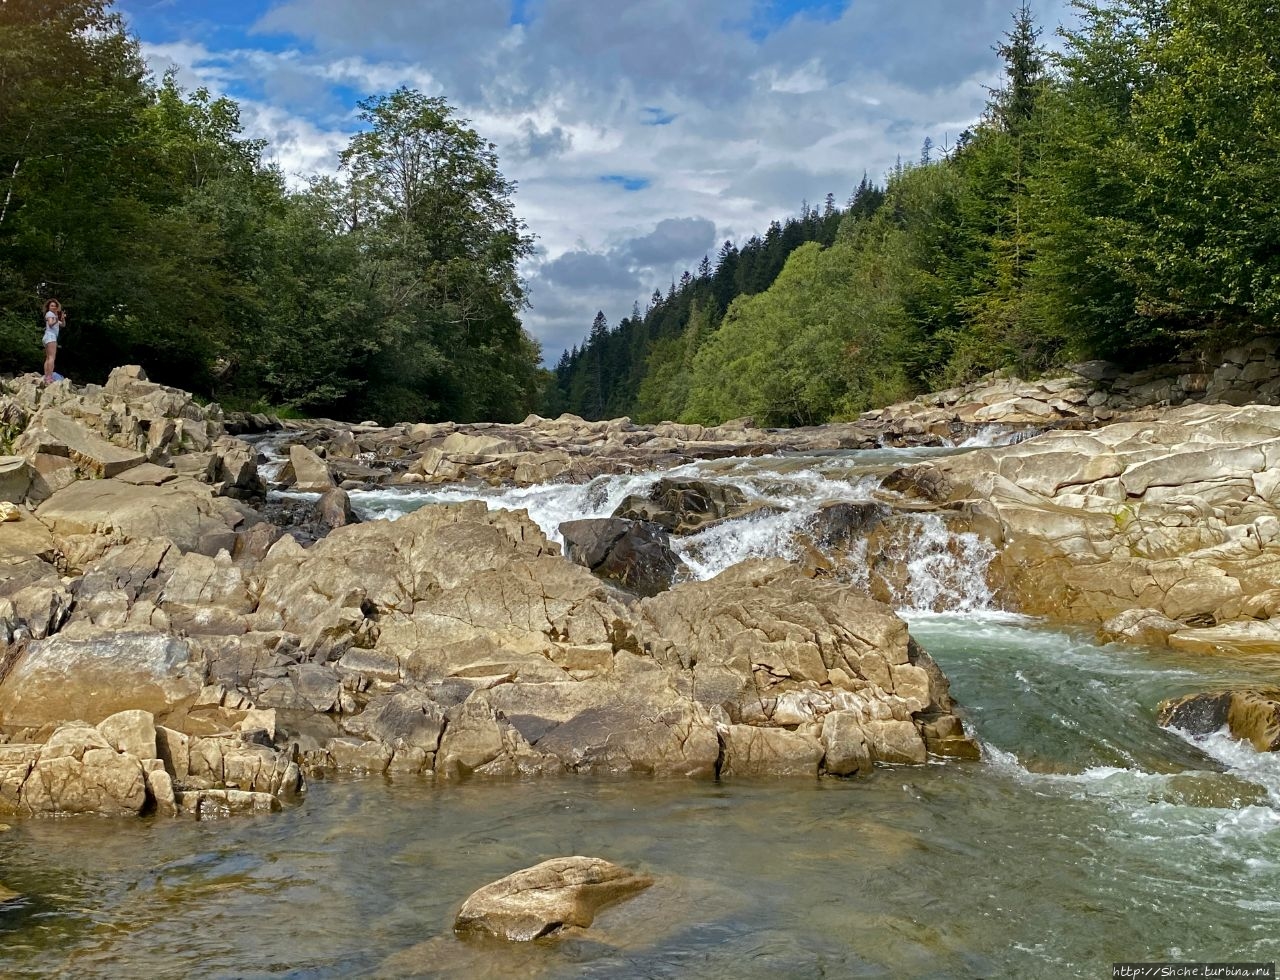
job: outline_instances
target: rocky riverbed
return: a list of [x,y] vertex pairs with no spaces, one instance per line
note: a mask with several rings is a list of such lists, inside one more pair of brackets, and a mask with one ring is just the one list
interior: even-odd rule
[[[305,434],[327,431],[323,458],[296,444],[282,480],[292,488],[329,493],[300,537],[267,520],[255,448],[228,434],[221,410],[147,381],[137,369],[119,369],[104,387],[14,383],[0,409],[14,436],[1,466],[10,519],[0,525],[0,728],[0,807],[16,813],[258,810],[303,789],[304,774],[331,768],[434,774],[440,779],[580,772],[632,772],[712,778],[859,773],[878,763],[923,764],[929,755],[973,757],[978,753],[954,711],[946,679],[891,609],[845,584],[782,561],[749,561],[708,582],[691,581],[642,596],[573,562],[527,516],[470,503],[425,507],[398,521],[353,522],[334,470],[365,452],[363,466],[408,456],[422,428],[306,427]],[[655,454],[729,452],[723,434],[690,430],[685,441],[662,435]],[[671,503],[701,524],[694,493]],[[424,446],[413,463],[420,473],[434,450]],[[458,434],[435,432],[443,446]]]
[[[912,559],[894,538],[904,521],[931,512],[960,541],[982,540],[994,553],[988,579],[1007,608],[1103,625],[1109,635],[1197,650],[1274,648],[1280,635],[1269,619],[1280,607],[1279,408],[1193,404],[1176,409],[1142,408],[1113,372],[1084,365],[1075,375],[1033,383],[998,379],[866,415],[856,422],[803,430],[760,430],[744,419],[718,427],[531,418],[518,425],[288,423],[224,413],[122,367],[101,387],[17,379],[0,396],[6,438],[0,480],[0,812],[223,812],[274,807],[305,790],[305,776],[333,769],[432,774],[437,778],[625,772],[721,779],[866,774],[876,766],[978,756],[941,671],[886,602]],[[355,519],[349,492],[410,492],[427,486],[579,483],[706,460],[982,439],[995,425],[1011,443],[876,474],[874,499],[828,499],[794,533],[786,558],[755,558],[702,578],[673,549],[671,540],[763,514],[771,507],[715,482],[670,478],[622,501],[609,517],[540,527],[522,510],[491,510],[478,500],[427,505],[396,521]],[[1183,397],[1210,390],[1192,379]]]

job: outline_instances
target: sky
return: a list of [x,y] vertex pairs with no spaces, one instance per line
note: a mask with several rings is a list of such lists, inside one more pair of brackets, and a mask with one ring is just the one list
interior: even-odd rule
[[[246,135],[268,140],[267,155],[298,185],[309,175],[336,171],[338,154],[358,127],[356,101],[405,86],[445,99],[497,148],[503,174],[516,182],[515,208],[536,238],[536,252],[522,267],[531,306],[522,317],[550,363],[584,338],[598,309],[612,325],[659,290],[728,240],[740,243],[831,193],[843,204],[865,173],[879,183],[897,159],[917,160],[925,136],[942,148],[981,116],[989,85],[997,84],[1001,67],[993,47],[1009,27],[1016,0],[116,0],[156,76],[173,67],[185,89],[201,86],[239,101]],[[1068,14],[1068,0],[1033,0],[1047,43]]]

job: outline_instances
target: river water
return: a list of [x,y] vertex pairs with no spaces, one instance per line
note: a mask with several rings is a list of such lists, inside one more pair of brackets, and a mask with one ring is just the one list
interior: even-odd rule
[[[18,820],[0,834],[0,882],[23,896],[0,907],[0,976],[309,977],[388,976],[602,978],[1099,977],[1117,960],[1280,960],[1280,754],[1260,755],[1217,734],[1197,743],[1155,726],[1155,705],[1165,698],[1219,685],[1276,681],[1280,655],[1240,660],[1114,646],[993,609],[980,572],[989,555],[978,541],[946,542],[943,525],[923,517],[912,543],[912,574],[896,600],[917,638],[944,667],[984,749],[983,761],[881,769],[862,780],[726,782],[574,777],[436,785],[428,777],[312,780],[305,802],[279,815],[211,821]],[[651,873],[659,883],[637,899],[603,913],[586,937],[513,946],[456,941],[449,927],[462,898],[488,881],[545,858],[572,853],[597,855]],[[753,554],[787,554],[792,534],[824,499],[863,499],[885,467],[905,460],[899,451],[721,461],[684,467],[677,474],[729,481],[785,511],[729,523],[679,545],[700,578]],[[586,487],[353,494],[362,516],[395,516],[427,501],[483,496],[494,506],[524,507],[552,535],[561,519],[603,515],[658,476],[606,478]]]

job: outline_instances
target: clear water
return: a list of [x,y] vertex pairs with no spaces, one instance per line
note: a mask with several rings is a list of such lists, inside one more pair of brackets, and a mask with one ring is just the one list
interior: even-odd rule
[[[1280,755],[1259,755],[1218,735],[1195,743],[1155,726],[1155,707],[1161,699],[1223,684],[1276,681],[1280,655],[1239,660],[1097,645],[1086,637],[992,610],[972,577],[925,563],[917,585],[940,573],[954,582],[941,601],[963,612],[907,612],[914,636],[939,659],[985,748],[982,762],[884,769],[862,780],[710,783],[672,780],[571,778],[438,785],[420,778],[315,781],[303,804],[278,815],[208,823],[77,819],[15,822],[0,834],[0,882],[23,896],[0,907],[0,976],[361,976],[687,978],[1102,976],[1115,960],[1276,960],[1280,952]],[[606,912],[583,937],[511,947],[456,941],[449,926],[463,898],[481,884],[548,857],[574,853],[598,855],[654,874],[659,884],[638,899]],[[777,500],[859,491],[866,460],[834,457],[789,460],[778,471],[762,460],[694,466]],[[550,522],[567,507],[562,492],[603,513],[622,485],[533,490],[523,499]],[[762,528],[742,529],[740,549],[769,540]],[[982,555],[953,548],[952,563],[981,562]],[[924,609],[931,603],[913,592],[901,605]]]

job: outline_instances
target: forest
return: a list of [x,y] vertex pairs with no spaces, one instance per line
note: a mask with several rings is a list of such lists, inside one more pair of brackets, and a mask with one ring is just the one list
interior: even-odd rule
[[1189,348],[1211,352],[1254,333],[1275,330],[1280,312],[1280,7],[1270,0],[1074,0],[1075,27],[1060,30],[1059,49],[1051,53],[1028,5],[1013,12],[1010,30],[995,45],[1004,69],[982,119],[950,144],[926,138],[920,152],[888,173],[882,187],[864,180],[845,207],[810,208],[736,249],[731,243],[611,329],[600,312],[581,345],[561,357],[547,404],[593,419],[626,414],[646,423],[666,419],[710,424],[747,415],[768,426],[818,424],[1003,369],[1030,376],[1072,361],[1100,357],[1137,367]]
[[534,249],[494,150],[444,99],[402,89],[360,101],[361,130],[350,139],[335,172],[292,187],[242,129],[236,102],[152,76],[110,0],[3,0],[0,4],[0,373],[38,369],[40,304],[54,295],[71,311],[59,367],[89,381],[115,363],[141,363],[153,377],[231,406],[376,420],[519,420],[526,412],[712,423],[746,415],[773,426],[822,423],[1001,369],[1029,375],[1095,356],[1137,366],[1185,348],[1212,349],[1275,326],[1280,309],[1280,14],[1275,0],[1073,0],[1073,23],[1051,47],[1027,5],[1014,11],[1007,34],[993,41],[1004,70],[981,119],[953,140],[939,133],[882,177],[868,177],[859,161],[850,161],[851,195],[810,206],[741,243],[730,242],[612,326],[600,311],[583,340],[548,372],[520,317],[527,304],[519,267]]
[[236,102],[202,90],[183,92],[171,76],[156,80],[146,70],[139,47],[107,0],[3,0],[0,4],[0,372],[38,370],[40,310],[44,299],[56,296],[69,311],[58,367],[79,380],[102,380],[112,364],[141,363],[153,377],[232,406],[361,419],[518,419],[539,403],[545,383],[538,344],[522,329],[523,287],[517,268],[534,241],[514,212],[513,185],[499,171],[496,153],[444,100],[403,89],[360,102],[362,128],[342,152],[337,177],[313,177],[302,190],[290,189],[279,169],[264,163],[265,143],[244,138]]

